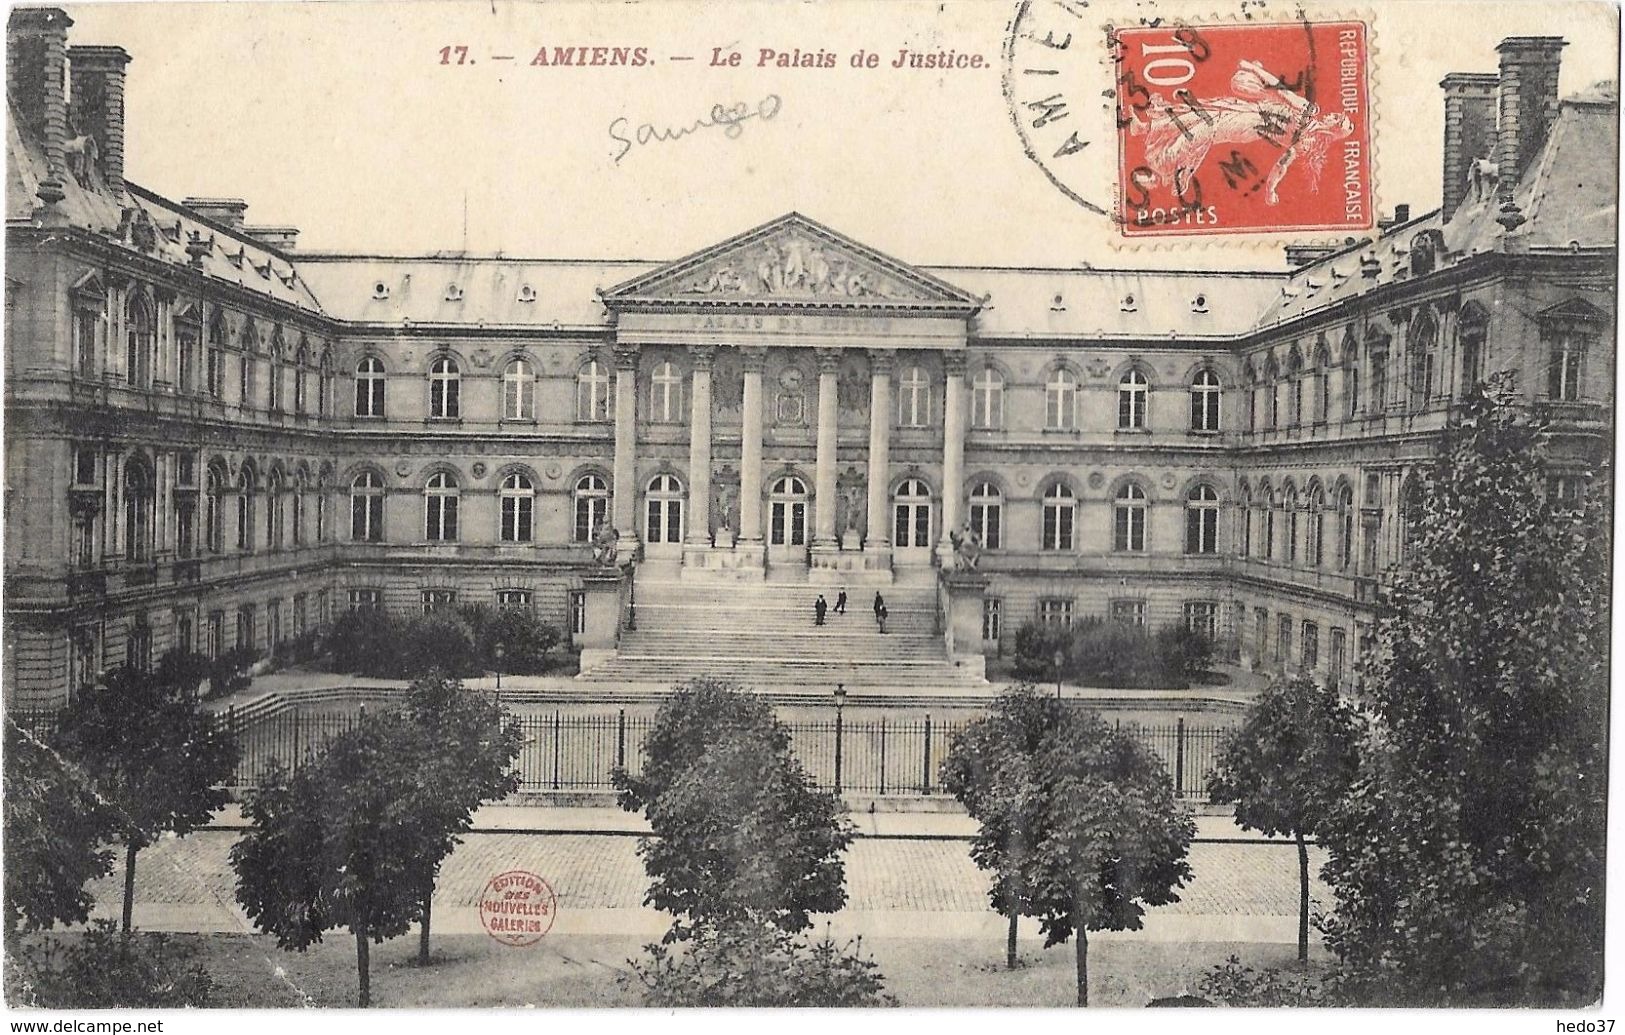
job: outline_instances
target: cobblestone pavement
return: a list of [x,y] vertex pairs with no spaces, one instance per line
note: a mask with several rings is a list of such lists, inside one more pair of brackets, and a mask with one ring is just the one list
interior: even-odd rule
[[[638,934],[661,928],[662,918],[641,904],[647,883],[637,851],[638,838],[623,835],[472,833],[443,866],[435,897],[437,926],[478,930],[474,906],[485,883],[494,875],[513,869],[529,870],[549,880],[559,898],[559,918],[574,917],[573,928]],[[842,914],[960,914],[967,932],[991,919],[986,892],[989,880],[971,863],[965,841],[868,838],[855,841],[847,856],[848,909]],[[1196,930],[1191,921],[1209,917],[1215,929],[1233,930],[1240,921],[1295,917],[1298,906],[1296,849],[1288,843],[1194,844],[1189,855],[1194,878],[1181,893],[1180,902],[1152,911],[1171,930]],[[137,864],[136,923],[149,929],[245,931],[250,928],[234,901],[235,881],[228,854],[239,833],[207,829],[183,839],[167,839],[141,852]],[[124,873],[117,866],[113,874],[91,886],[101,915],[117,915]],[[1329,902],[1328,890],[1316,880],[1310,894],[1322,904]],[[1311,872],[1318,870],[1324,855],[1311,849]]]

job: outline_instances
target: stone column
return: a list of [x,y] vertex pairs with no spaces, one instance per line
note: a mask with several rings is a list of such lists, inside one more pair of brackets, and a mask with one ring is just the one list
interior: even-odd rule
[[766,357],[766,348],[747,347],[742,349],[743,369],[739,534],[741,544],[755,551],[764,543],[761,523],[763,420],[762,378]]
[[942,526],[938,550],[939,556],[951,559],[953,549],[949,536],[960,528],[961,521],[961,498],[963,487],[963,460],[965,433],[965,414],[964,381],[967,359],[961,352],[944,356],[945,379],[944,398],[944,430],[942,504]]
[[685,560],[689,550],[710,548],[711,451],[711,376],[716,346],[700,345],[690,347],[692,366],[688,508]]
[[815,547],[834,549],[838,546],[835,533],[837,478],[838,378],[840,349],[818,349],[817,354],[819,376],[815,492],[815,529],[813,543]]
[[617,345],[614,351],[615,380],[613,504],[611,526],[625,536],[636,536],[636,418],[638,350],[636,346]]
[[890,544],[889,535],[891,526],[888,518],[889,450],[892,417],[891,398],[891,377],[895,362],[895,350],[873,349],[869,353],[872,373],[870,411],[871,419],[867,482],[867,532],[864,551],[881,559],[868,565],[885,567]]

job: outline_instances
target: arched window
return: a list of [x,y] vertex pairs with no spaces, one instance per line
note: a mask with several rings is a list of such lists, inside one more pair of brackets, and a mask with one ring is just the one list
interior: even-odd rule
[[973,402],[972,425],[980,429],[997,429],[1003,426],[1003,409],[1004,379],[998,371],[991,367],[985,367],[973,381]]
[[1145,429],[1148,392],[1148,381],[1144,374],[1138,370],[1130,370],[1120,381],[1118,389],[1118,428],[1124,430]]
[[608,416],[609,378],[602,365],[595,359],[591,359],[580,368],[577,377],[576,415],[577,421],[604,421]]
[[267,406],[271,412],[280,412],[283,407],[283,391],[285,375],[285,357],[279,330],[273,338],[269,365],[268,394]]
[[527,543],[533,540],[535,490],[532,481],[525,474],[514,472],[504,477],[499,488],[501,522],[500,541],[511,543]]
[[1310,487],[1307,496],[1306,519],[1305,562],[1309,567],[1318,568],[1322,566],[1324,559],[1324,493],[1318,482]]
[[1457,323],[1458,349],[1460,360],[1460,375],[1461,393],[1464,397],[1470,394],[1482,380],[1484,375],[1483,367],[1489,320],[1487,311],[1476,303],[1469,303],[1462,309]]
[[1042,549],[1053,551],[1071,551],[1074,547],[1074,527],[1076,508],[1076,499],[1074,493],[1065,483],[1055,482],[1043,495]]
[[806,542],[807,491],[805,483],[799,478],[788,474],[774,481],[769,496],[769,546],[804,546]]
[[1304,375],[1301,359],[1295,350],[1289,358],[1286,374],[1288,383],[1289,401],[1288,426],[1300,426],[1303,422],[1303,385]]
[[647,486],[646,501],[646,542],[652,544],[673,544],[682,542],[684,496],[682,486],[677,478],[669,474],[656,475]]
[[1366,363],[1369,371],[1369,394],[1367,402],[1367,410],[1374,414],[1380,414],[1386,411],[1388,400],[1388,373],[1387,364],[1389,339],[1379,334],[1374,334],[1368,337],[1366,345],[1367,353]]
[[1435,394],[1437,363],[1437,324],[1430,313],[1424,311],[1419,313],[1411,327],[1410,342],[1410,406],[1413,411],[1421,411],[1428,407]]
[[595,474],[588,474],[578,480],[573,490],[574,506],[573,538],[576,543],[587,543],[592,541],[607,520],[610,495],[604,479]]
[[1343,415],[1345,420],[1353,420],[1359,415],[1361,403],[1361,370],[1356,346],[1352,337],[1347,337],[1344,342],[1343,361]]
[[268,550],[280,550],[284,544],[284,486],[281,472],[273,468],[268,475],[266,485],[267,518],[266,523],[266,546]]
[[225,374],[227,326],[224,314],[217,309],[215,315],[211,320],[207,334],[205,369],[205,389],[208,395],[216,399],[222,399],[224,390],[223,386]]
[[307,407],[307,398],[308,354],[303,346],[296,353],[294,365],[294,411],[296,415],[305,415]]
[[136,457],[125,463],[122,489],[125,542],[125,559],[131,562],[144,562],[153,558],[153,534],[155,487],[152,474],[144,462]]
[[250,409],[256,405],[257,354],[260,344],[259,336],[251,320],[245,320],[241,337],[241,352],[239,368],[239,406],[243,409]]
[[1262,535],[1262,559],[1266,561],[1274,561],[1278,558],[1276,553],[1277,529],[1277,503],[1270,488],[1262,489],[1258,505],[1260,509]]
[[1329,360],[1325,348],[1320,348],[1315,352],[1312,373],[1312,379],[1314,406],[1313,419],[1315,423],[1322,424],[1328,420],[1331,410],[1331,373]]
[[893,546],[900,549],[931,547],[931,514],[930,491],[924,482],[916,478],[910,478],[900,484],[893,498]]
[[1355,539],[1355,512],[1352,487],[1344,484],[1339,491],[1337,496],[1338,548],[1336,562],[1339,571],[1346,572],[1353,566]]
[[1267,396],[1266,428],[1275,429],[1281,427],[1281,399],[1280,370],[1272,358],[1266,363],[1263,374]]
[[1210,485],[1200,484],[1193,488],[1187,496],[1186,519],[1185,552],[1189,554],[1217,554],[1219,503],[1218,494]]
[[432,475],[425,484],[425,538],[431,542],[456,542],[458,538],[458,514],[459,490],[456,478],[443,470]]
[[174,330],[177,352],[177,367],[175,387],[177,391],[190,393],[196,389],[194,384],[196,357],[199,339],[199,329],[196,322],[196,310],[190,310],[184,318],[179,318],[175,321]]
[[295,479],[290,522],[291,542],[296,547],[304,543],[305,514],[305,506],[308,476],[301,472]]
[[924,427],[930,422],[930,381],[924,369],[918,366],[910,366],[898,384],[899,425],[903,427]]
[[1202,369],[1193,379],[1190,390],[1190,430],[1208,433],[1220,431],[1220,407],[1222,395],[1221,383],[1216,373],[1210,369]]
[[1239,538],[1238,553],[1241,558],[1249,558],[1252,553],[1252,501],[1249,487],[1243,482],[1240,490],[1237,533]]
[[1136,482],[1126,482],[1118,489],[1114,501],[1114,530],[1113,549],[1120,552],[1144,552],[1146,548],[1146,517],[1147,505],[1145,492]]
[[255,481],[251,470],[246,467],[239,473],[237,485],[237,522],[236,549],[243,552],[252,552],[254,547],[254,504]]
[[1299,516],[1300,502],[1296,489],[1289,483],[1283,493],[1282,502],[1284,513],[1284,543],[1285,561],[1290,566],[1294,566],[1298,563],[1299,529]]
[[1002,515],[1003,499],[998,487],[990,481],[982,480],[973,485],[969,498],[969,525],[980,540],[983,549],[996,550],[1002,547]]
[[506,366],[503,376],[503,415],[505,420],[531,420],[535,418],[534,392],[535,376],[531,365],[525,358],[516,358]]
[[325,470],[318,478],[315,492],[316,498],[315,525],[313,539],[318,544],[326,541],[328,537],[328,478]]
[[439,419],[457,419],[460,415],[460,373],[457,363],[452,358],[443,356],[432,361],[429,374],[430,400],[429,417]]
[[1071,372],[1063,367],[1057,367],[1052,372],[1046,386],[1046,427],[1055,430],[1070,430],[1076,427],[1077,383]]
[[356,369],[355,392],[355,417],[381,418],[385,416],[385,397],[386,375],[383,363],[378,358],[369,356],[360,361]]
[[361,472],[353,481],[351,487],[351,539],[360,542],[382,542],[384,538],[384,520],[385,490],[383,480],[376,472],[369,470]]
[[125,369],[128,384],[134,387],[149,387],[152,380],[152,362],[155,345],[155,323],[152,310],[142,294],[138,292],[131,294],[126,306],[126,340]]
[[205,534],[206,546],[210,553],[218,554],[224,551],[223,525],[223,497],[226,491],[225,476],[217,467],[212,466],[207,469],[205,480]]
[[661,422],[675,422],[681,420],[682,398],[682,376],[673,363],[666,361],[658,364],[652,373],[650,385],[651,398],[650,419]]
[[317,416],[324,418],[328,416],[331,406],[333,383],[333,373],[331,356],[328,350],[324,348],[319,361],[317,383]]

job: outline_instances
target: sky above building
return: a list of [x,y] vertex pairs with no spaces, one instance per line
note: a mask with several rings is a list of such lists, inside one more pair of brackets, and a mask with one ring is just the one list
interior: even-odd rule
[[[127,95],[127,168],[130,179],[167,196],[235,196],[249,202],[248,223],[298,226],[300,249],[397,254],[453,251],[533,257],[666,259],[676,257],[795,209],[909,262],[977,265],[1162,265],[1279,268],[1279,249],[1184,241],[1167,250],[1119,249],[1111,221],[1063,194],[1023,151],[1003,86],[1004,44],[1017,4],[1000,0],[837,0],[823,4],[562,2],[354,3],[336,1],[72,4],[72,43],[122,45],[132,57]],[[1439,204],[1443,114],[1439,79],[1451,72],[1494,72],[1502,37],[1558,34],[1566,39],[1561,90],[1566,96],[1618,75],[1617,12],[1608,4],[1390,2],[1372,4],[1370,77],[1375,117],[1376,193],[1382,211],[1407,203],[1416,215]],[[1101,27],[1237,6],[1230,19],[1290,20],[1299,9],[1271,3],[1159,4],[1106,1],[1089,6],[1083,28],[1094,48],[1071,73],[1073,105],[1082,109],[1090,86],[1110,87]],[[1109,205],[1116,170],[1111,101],[1102,88],[1078,121],[1090,129],[1083,191]],[[891,68],[902,49],[983,67]],[[674,139],[638,140],[713,121],[717,104],[739,114],[737,125],[704,125]],[[1308,9],[1307,17],[1347,17],[1348,8]],[[877,55],[876,67],[852,67],[859,51]],[[576,48],[566,65],[554,48]]]

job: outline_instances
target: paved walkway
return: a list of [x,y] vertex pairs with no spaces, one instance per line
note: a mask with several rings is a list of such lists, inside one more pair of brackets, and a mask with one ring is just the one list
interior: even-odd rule
[[[552,809],[492,807],[479,814],[480,827],[444,863],[435,898],[435,928],[446,933],[479,933],[478,894],[492,876],[514,868],[532,871],[548,880],[560,898],[556,933],[659,936],[669,919],[641,903],[648,883],[636,850],[642,819],[613,809]],[[987,908],[988,878],[971,863],[965,840],[975,829],[969,818],[955,814],[883,813],[854,817],[862,834],[846,855],[848,906],[831,920],[835,934],[911,938],[998,938],[1002,921]],[[1238,839],[1194,844],[1189,857],[1195,875],[1179,902],[1151,911],[1144,931],[1102,936],[1154,941],[1293,941],[1296,931],[1297,863],[1295,846],[1242,835],[1227,818],[1200,817],[1199,837]],[[248,932],[253,929],[235,902],[229,849],[241,833],[223,827],[163,841],[140,853],[134,923],[145,930]],[[97,916],[116,916],[120,903],[123,871],[92,884]],[[1324,904],[1330,896],[1317,881],[1311,893]],[[1312,849],[1311,868],[1318,869],[1322,854]],[[230,825],[241,817],[225,814],[220,822]]]

